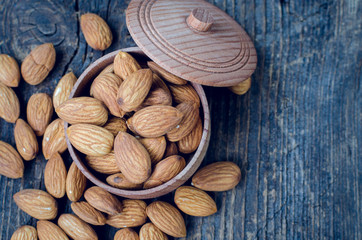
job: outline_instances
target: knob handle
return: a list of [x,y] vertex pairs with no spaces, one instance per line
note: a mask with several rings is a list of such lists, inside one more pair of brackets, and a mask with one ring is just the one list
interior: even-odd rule
[[196,30],[201,32],[205,32],[209,30],[214,22],[214,20],[209,11],[205,9],[200,8],[196,8],[192,10],[190,14],[187,18],[187,24],[192,28]]

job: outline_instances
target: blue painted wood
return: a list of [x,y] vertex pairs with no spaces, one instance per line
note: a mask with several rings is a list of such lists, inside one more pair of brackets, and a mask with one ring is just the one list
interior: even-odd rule
[[[243,96],[232,95],[227,89],[204,87],[211,107],[212,131],[210,146],[203,165],[216,161],[226,160],[236,162],[242,169],[242,181],[233,191],[212,194],[215,198],[219,210],[217,214],[204,218],[185,216],[188,232],[188,239],[314,239],[362,239],[361,227],[362,157],[361,151],[362,133],[361,97],[362,35],[362,0],[329,0],[305,1],[277,0],[208,0],[225,11],[243,26],[255,43],[258,55],[258,65],[250,92]],[[39,0],[3,0],[0,4],[0,53],[12,54],[20,64],[32,47],[45,42],[54,42],[57,54],[57,60],[55,68],[43,83],[37,86],[30,86],[23,81],[15,90],[20,99],[23,119],[27,100],[34,92],[45,92],[51,94],[61,76],[72,70],[78,76],[92,62],[104,54],[121,48],[135,45],[126,27],[124,11],[130,1],[108,0],[104,1],[66,0],[43,1]],[[12,180],[0,175],[0,239],[9,239],[14,231],[21,225],[28,224],[35,226],[36,220],[19,210],[12,199],[13,194],[24,188],[44,188],[42,173],[46,162],[40,153],[36,160],[26,163],[24,179]],[[114,41],[110,48],[103,52],[93,50],[87,46],[79,27],[79,16],[86,12],[94,12],[106,19],[114,35]],[[0,120],[0,139],[14,145],[13,125]],[[112,239],[116,229],[109,227],[95,227],[100,239]],[[59,201],[60,211],[71,212],[70,203],[64,198]],[[68,167],[72,161],[66,152],[63,157]],[[160,198],[168,201],[172,199],[171,194]]]

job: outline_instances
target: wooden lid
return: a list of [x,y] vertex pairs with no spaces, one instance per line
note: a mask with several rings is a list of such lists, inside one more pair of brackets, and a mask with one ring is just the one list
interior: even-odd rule
[[215,86],[233,86],[249,78],[256,68],[257,58],[254,46],[250,38],[240,25],[224,12],[211,4],[201,0],[132,0],[127,9],[127,26],[136,44],[156,63],[168,71],[184,79],[204,85]]

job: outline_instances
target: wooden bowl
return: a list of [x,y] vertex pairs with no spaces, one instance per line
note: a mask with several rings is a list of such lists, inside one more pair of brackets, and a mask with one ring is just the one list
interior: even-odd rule
[[[193,175],[200,165],[206,153],[209,144],[210,134],[210,114],[207,99],[204,91],[201,85],[190,82],[200,97],[202,107],[201,116],[203,119],[203,135],[199,147],[194,153],[190,155],[186,166],[177,176],[160,186],[144,190],[125,190],[114,187],[96,177],[97,174],[93,174],[93,170],[89,170],[87,165],[80,156],[83,156],[71,144],[67,135],[66,138],[68,149],[71,156],[74,161],[83,174],[92,182],[96,185],[116,195],[128,198],[137,199],[147,199],[156,197],[167,194],[183,184]],[[70,95],[70,98],[77,97],[85,95],[89,95],[89,87],[96,76],[107,66],[112,63],[116,55],[120,51],[115,51],[100,58],[89,66],[78,79]],[[130,48],[122,49],[121,50],[129,53],[138,60],[141,64],[150,59],[137,47]],[[65,123],[65,133],[68,127],[68,123]]]

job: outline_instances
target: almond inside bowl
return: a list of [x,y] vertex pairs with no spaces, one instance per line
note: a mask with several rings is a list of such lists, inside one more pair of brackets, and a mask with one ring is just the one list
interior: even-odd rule
[[[210,134],[210,116],[208,104],[204,91],[201,85],[190,82],[190,83],[196,91],[199,96],[201,104],[200,111],[200,116],[203,121],[203,132],[200,144],[196,151],[186,156],[185,159],[187,163],[185,168],[177,175],[175,177],[159,186],[153,188],[141,190],[126,190],[117,188],[109,185],[105,180],[105,175],[96,172],[88,166],[84,159],[85,156],[76,150],[72,145],[67,135],[66,138],[69,152],[73,160],[84,175],[93,183],[98,186],[103,188],[113,194],[124,197],[135,199],[146,199],[158,197],[167,194],[183,184],[194,174],[200,165],[206,153],[209,144]],[[111,64],[119,51],[115,51],[104,56],[93,63],[88,67],[78,79],[70,95],[70,98],[84,96],[89,96],[89,89],[92,82],[99,73],[106,67]],[[146,62],[151,60],[137,47],[121,49],[119,50],[130,53],[142,66],[147,66]],[[65,122],[65,130],[66,132],[69,123]]]

